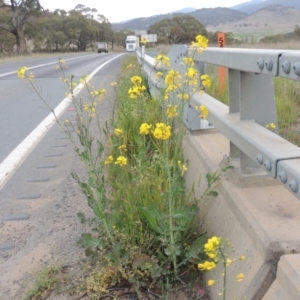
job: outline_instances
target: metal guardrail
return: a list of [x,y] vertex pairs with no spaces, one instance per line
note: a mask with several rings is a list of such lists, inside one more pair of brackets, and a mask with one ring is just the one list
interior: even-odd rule
[[[240,168],[247,174],[259,167],[282,184],[300,200],[300,148],[287,141],[265,127],[266,124],[273,123],[278,127],[276,106],[274,92],[274,82],[273,77],[277,76],[298,81],[300,80],[300,51],[282,50],[265,50],[230,48],[208,48],[202,53],[195,53],[194,60],[201,74],[205,71],[205,64],[212,64],[228,68],[229,106],[225,105],[207,94],[196,93],[191,99],[185,108],[183,118],[186,125],[190,130],[198,130],[203,128],[203,123],[199,119],[195,122],[195,116],[199,115],[194,106],[205,105],[209,111],[208,121],[230,140],[230,156],[238,155],[240,159]],[[150,85],[150,90],[154,93],[158,92],[161,87],[155,76],[157,70],[154,59],[137,52],[138,58],[142,62],[144,71],[148,74]],[[168,54],[172,69],[185,72],[184,68],[181,63],[188,52],[188,48],[184,45],[175,45]]]

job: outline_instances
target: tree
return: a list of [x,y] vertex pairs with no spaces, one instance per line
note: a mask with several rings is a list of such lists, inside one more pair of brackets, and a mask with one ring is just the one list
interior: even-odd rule
[[[15,44],[15,39],[14,35],[0,28],[0,52],[12,52]],[[10,15],[9,11],[6,9],[1,9],[0,12],[0,23],[4,23],[8,21],[9,21]]]
[[189,15],[183,15],[181,16],[177,16],[171,19],[164,19],[150,26],[150,28],[148,31],[149,34],[157,34],[157,36],[163,38],[167,37],[170,44],[175,43],[189,43],[199,34],[203,35],[207,37],[208,33],[204,25],[197,20],[193,17]]
[[11,33],[15,36],[17,48],[17,54],[23,54],[25,41],[24,36],[24,31],[27,23],[32,22],[38,15],[42,8],[38,0],[2,0],[0,3],[0,8],[5,9],[10,11],[10,19],[5,22],[0,22],[0,28],[6,31]]

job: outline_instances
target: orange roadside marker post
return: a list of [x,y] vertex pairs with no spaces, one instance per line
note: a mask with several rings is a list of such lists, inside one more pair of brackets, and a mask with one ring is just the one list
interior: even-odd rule
[[[221,93],[223,92],[225,88],[226,76],[226,68],[224,67],[219,67],[219,93]],[[219,32],[218,35],[218,47],[220,48],[224,48],[225,46],[225,33],[221,32]]]

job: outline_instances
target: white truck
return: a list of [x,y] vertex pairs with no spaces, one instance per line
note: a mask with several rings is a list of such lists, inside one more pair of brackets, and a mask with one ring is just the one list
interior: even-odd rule
[[108,53],[108,46],[106,42],[98,42],[97,45],[97,49],[98,53],[99,53],[103,52]]
[[140,48],[139,38],[136,36],[127,36],[126,39],[125,43],[126,45],[126,51],[129,52],[135,51]]

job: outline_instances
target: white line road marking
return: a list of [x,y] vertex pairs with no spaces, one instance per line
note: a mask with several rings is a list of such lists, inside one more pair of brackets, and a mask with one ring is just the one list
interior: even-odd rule
[[[35,147],[41,139],[54,124],[56,120],[54,115],[51,112],[21,143],[14,149],[0,165],[0,191],[6,183],[16,170]],[[66,109],[71,103],[71,97],[65,97],[62,101],[54,110],[56,116],[59,118]],[[120,54],[104,63],[97,68],[89,75],[91,78],[101,69],[106,65],[112,61],[124,54]],[[75,96],[81,91],[85,84],[79,84],[73,91]]]
[[[58,61],[54,62],[53,62],[39,65],[27,68],[29,69],[27,70],[30,70],[40,68],[46,66],[57,64],[58,64]],[[0,77],[3,77],[14,74],[17,74],[17,70],[14,70],[16,71],[12,71],[7,73],[0,74]],[[85,57],[89,57],[88,54],[87,56],[83,56],[67,59],[63,59],[61,60],[68,61],[79,59]]]

